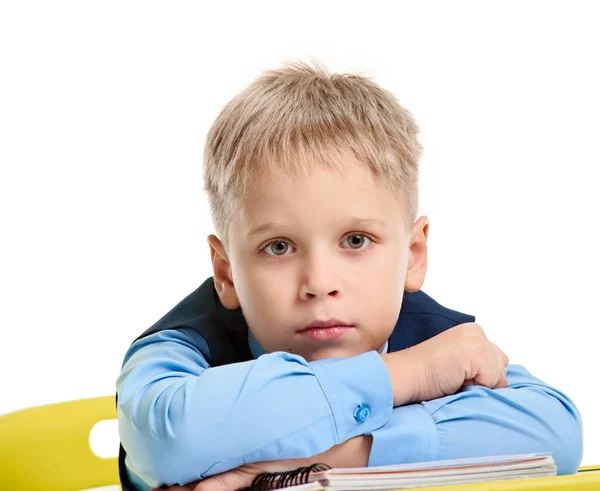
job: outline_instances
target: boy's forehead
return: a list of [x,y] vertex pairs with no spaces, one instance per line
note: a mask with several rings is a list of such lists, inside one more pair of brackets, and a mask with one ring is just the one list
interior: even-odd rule
[[[365,227],[375,227],[380,230],[392,228],[394,223],[401,222],[400,206],[389,190],[385,192],[364,167],[362,172],[354,173],[350,182],[344,180],[348,175],[331,174],[326,168],[327,177],[317,172],[302,176],[277,173],[262,176],[259,182],[254,183],[246,198],[238,203],[239,234],[245,238],[249,238],[267,230],[297,224],[305,219],[316,217],[334,226],[342,222],[344,226]],[[316,181],[323,178],[322,184]]]

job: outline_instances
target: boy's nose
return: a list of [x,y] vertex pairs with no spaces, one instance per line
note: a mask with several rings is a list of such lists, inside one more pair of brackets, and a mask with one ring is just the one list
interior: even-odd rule
[[329,295],[337,295],[339,286],[337,284],[336,276],[333,271],[330,262],[328,267],[322,260],[312,260],[304,269],[303,274],[301,278],[300,295],[303,300],[308,300],[314,297],[325,297]]
[[339,291],[336,289],[330,288],[326,286],[316,286],[312,285],[310,286],[306,285],[308,286],[303,286],[301,293],[302,300],[308,300],[313,297],[325,297],[328,295],[336,295]]

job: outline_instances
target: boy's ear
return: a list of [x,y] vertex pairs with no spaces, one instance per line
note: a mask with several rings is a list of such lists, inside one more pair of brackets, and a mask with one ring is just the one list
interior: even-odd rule
[[420,290],[424,282],[427,269],[427,240],[429,225],[428,217],[422,215],[415,223],[412,230],[408,252],[408,263],[405,281],[405,291],[414,292]]
[[211,260],[213,267],[213,273],[215,288],[222,304],[226,308],[232,310],[239,308],[240,304],[237,295],[233,281],[231,271],[231,265],[224,247],[219,238],[212,234],[206,237],[210,248]]

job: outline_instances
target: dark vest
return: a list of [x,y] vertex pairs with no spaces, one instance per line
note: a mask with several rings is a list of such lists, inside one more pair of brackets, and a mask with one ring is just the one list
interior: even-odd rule
[[[212,367],[233,363],[247,361],[253,359],[248,344],[248,327],[240,308],[233,310],[226,309],[221,303],[215,289],[213,279],[211,276],[197,289],[180,302],[175,307],[135,340],[166,329],[191,328],[198,332],[206,341],[210,352],[209,363]],[[420,290],[416,292],[404,292],[399,318],[389,339],[388,352],[395,352],[418,344],[456,325],[475,321],[475,317],[445,308]],[[120,445],[119,458],[119,469],[122,491],[134,491],[125,471],[125,451]]]

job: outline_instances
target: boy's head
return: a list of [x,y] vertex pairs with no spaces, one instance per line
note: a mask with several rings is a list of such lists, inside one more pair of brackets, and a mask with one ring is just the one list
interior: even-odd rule
[[[324,69],[298,63],[265,73],[225,106],[208,133],[205,151],[204,178],[214,224],[219,237],[209,236],[216,289],[223,305],[230,309],[241,308],[250,329],[265,352],[286,351],[304,356],[308,360],[349,356],[382,348],[398,319],[404,291],[420,290],[426,274],[428,219],[424,216],[417,220],[419,159],[421,148],[417,139],[418,128],[409,113],[399,105],[393,96],[371,81],[356,75],[329,75]],[[353,327],[305,330],[310,323],[334,319]]]

